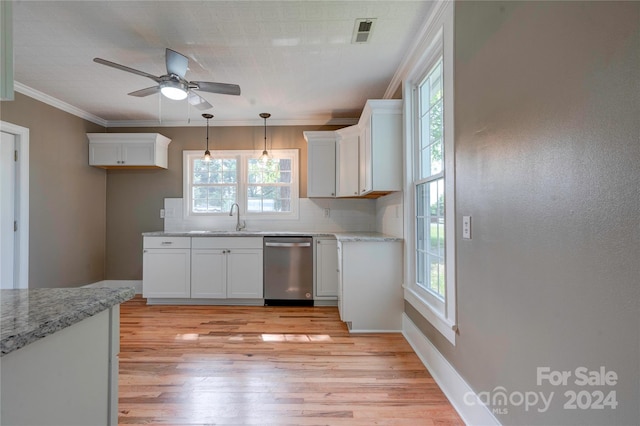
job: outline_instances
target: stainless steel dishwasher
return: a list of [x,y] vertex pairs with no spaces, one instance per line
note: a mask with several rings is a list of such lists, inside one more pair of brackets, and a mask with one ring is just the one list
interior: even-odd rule
[[264,291],[265,305],[290,305],[313,306],[313,252],[312,237],[298,237],[266,236],[264,240]]

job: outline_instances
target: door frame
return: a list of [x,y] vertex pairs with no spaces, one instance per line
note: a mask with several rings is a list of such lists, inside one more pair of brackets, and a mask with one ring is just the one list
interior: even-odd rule
[[24,127],[3,121],[0,121],[0,131],[11,134],[15,136],[15,143],[19,161],[16,165],[16,188],[15,201],[17,213],[18,229],[16,237],[16,241],[17,247],[15,255],[17,259],[17,270],[14,271],[17,277],[18,288],[25,289],[29,287],[28,283],[29,263],[29,129]]

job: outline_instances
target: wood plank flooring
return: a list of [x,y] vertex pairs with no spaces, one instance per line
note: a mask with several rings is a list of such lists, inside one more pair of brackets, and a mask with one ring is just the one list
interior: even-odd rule
[[121,341],[119,387],[119,424],[124,425],[342,425],[411,425],[460,425],[464,424],[401,334],[350,335],[334,307],[147,306],[144,300],[138,297],[121,305]]

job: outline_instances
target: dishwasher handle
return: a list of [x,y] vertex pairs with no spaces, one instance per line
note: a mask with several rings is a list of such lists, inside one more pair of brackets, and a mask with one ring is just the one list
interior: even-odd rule
[[265,246],[268,247],[311,247],[311,243],[309,242],[265,242]]

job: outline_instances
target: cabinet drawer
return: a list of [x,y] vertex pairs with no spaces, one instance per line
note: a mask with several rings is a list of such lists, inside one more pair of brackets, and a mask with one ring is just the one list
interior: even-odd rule
[[145,237],[144,240],[143,245],[145,249],[160,248],[191,248],[191,237]]
[[192,249],[221,249],[244,248],[256,248],[263,249],[263,237],[198,237],[192,239]]

